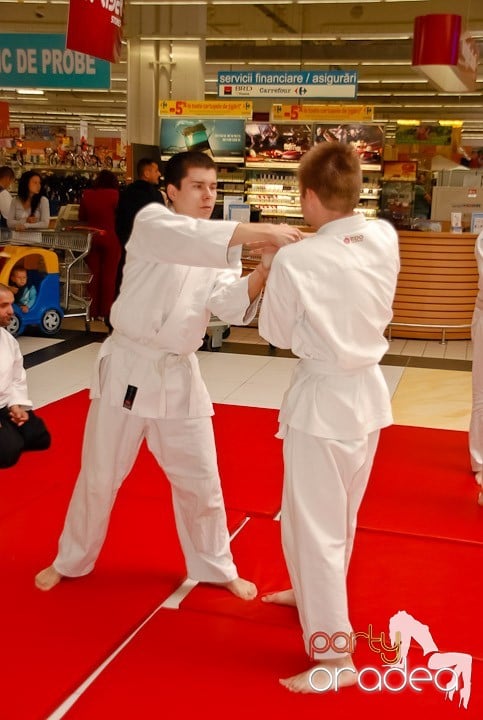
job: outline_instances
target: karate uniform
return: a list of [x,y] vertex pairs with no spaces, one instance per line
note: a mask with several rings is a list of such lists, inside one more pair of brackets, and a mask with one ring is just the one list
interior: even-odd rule
[[[26,375],[18,342],[6,329],[0,327],[0,468],[10,467],[16,463],[24,450],[47,449],[50,444],[50,436],[42,420],[32,412],[32,403],[28,396]],[[29,418],[23,425],[19,426],[10,420],[9,408],[16,404],[28,412]]]
[[[399,267],[398,240],[394,228],[384,221],[368,221],[360,214],[327,223],[312,236],[280,250],[274,258],[260,312],[259,329],[262,336],[278,348],[290,348],[301,359],[294,371],[290,386],[284,397],[279,417],[279,437],[284,439],[284,485],[282,503],[282,542],[299,612],[307,652],[311,655],[311,639],[314,633],[351,632],[347,606],[346,575],[352,550],[358,509],[365,490],[377,444],[379,429],[392,423],[389,391],[378,363],[388,346],[383,334],[392,316],[392,304]],[[329,650],[312,656],[318,659],[340,657],[337,652]]]
[[476,473],[483,469],[483,231],[477,238],[475,246],[475,254],[477,262],[479,275],[478,287],[479,289],[473,314],[471,334],[473,345],[472,374],[472,409],[469,433],[469,444],[472,470]]
[[111,319],[114,331],[101,347],[97,361],[91,391],[92,400],[85,431],[81,470],[69,509],[54,566],[61,575],[78,576],[91,572],[104,540],[111,510],[118,489],[133,465],[143,438],[171,482],[176,522],[189,576],[198,581],[227,582],[238,577],[231,555],[217,464],[211,417],[214,409],[201,376],[195,350],[201,345],[211,311],[229,323],[248,323],[255,316],[258,300],[250,305],[247,277],[241,278],[240,248],[226,249],[237,224],[193,219],[176,215],[159,204],[149,204],[137,214],[129,242],[120,295],[112,306]]

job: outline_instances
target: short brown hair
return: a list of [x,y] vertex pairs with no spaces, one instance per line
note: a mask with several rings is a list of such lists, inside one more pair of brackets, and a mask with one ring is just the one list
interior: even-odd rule
[[315,146],[302,157],[298,173],[301,194],[303,195],[307,189],[311,189],[317,196],[324,207],[328,209],[345,213],[351,212],[358,203],[362,184],[362,173],[359,159],[351,145],[337,142],[329,142]]

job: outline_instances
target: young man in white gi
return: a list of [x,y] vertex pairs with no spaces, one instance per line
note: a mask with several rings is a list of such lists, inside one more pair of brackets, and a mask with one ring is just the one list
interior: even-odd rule
[[6,329],[14,314],[13,308],[14,296],[9,287],[0,283],[0,468],[7,468],[15,465],[24,450],[43,450],[49,448],[51,439],[48,431],[44,423],[32,410],[32,403],[28,396],[26,376],[23,360],[17,340]]
[[475,254],[477,262],[479,277],[478,285],[479,289],[473,314],[471,331],[473,346],[472,375],[472,408],[469,432],[469,444],[471,464],[476,480],[480,487],[478,498],[478,504],[483,506],[483,232],[478,235],[475,245]]
[[265,601],[297,605],[307,652],[318,666],[280,682],[293,692],[314,692],[356,683],[357,676],[350,653],[327,649],[320,634],[351,633],[345,580],[352,549],[358,509],[366,487],[381,428],[392,423],[389,391],[378,363],[389,346],[383,334],[392,316],[392,304],[399,267],[398,240],[395,229],[384,221],[367,221],[363,215],[354,212],[361,188],[360,162],[348,144],[330,143],[315,146],[302,159],[299,170],[300,199],[306,223],[318,231],[291,247],[283,248],[274,258],[262,304],[259,325],[261,335],[278,348],[290,348],[300,359],[282,404],[278,437],[284,438],[284,484],[282,504],[282,541],[293,590],[266,596]]
[[92,400],[85,431],[81,470],[71,501],[54,563],[36,576],[36,586],[49,591],[63,576],[76,577],[91,572],[103,544],[116,492],[131,469],[144,438],[171,483],[177,528],[190,579],[223,585],[242,599],[255,598],[256,586],[238,577],[231,553],[218,471],[211,416],[214,411],[201,375],[195,351],[201,345],[211,311],[228,323],[248,323],[253,318],[268,271],[261,264],[247,277],[241,278],[240,243],[256,241],[270,249],[299,238],[293,228],[272,226],[268,231],[261,226],[209,221],[216,199],[216,165],[203,153],[183,153],[170,159],[164,172],[167,192],[175,213],[158,204],[149,204],[137,214],[127,249],[121,293],[111,309],[112,334],[100,348],[91,394]]

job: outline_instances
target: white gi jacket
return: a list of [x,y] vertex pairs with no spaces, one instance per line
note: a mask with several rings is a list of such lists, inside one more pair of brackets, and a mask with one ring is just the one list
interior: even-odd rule
[[392,422],[389,391],[378,363],[389,346],[383,334],[392,316],[392,305],[399,268],[398,238],[394,227],[383,221],[367,221],[362,214],[355,215],[328,223],[312,236],[282,248],[275,256],[266,287],[259,320],[259,333],[277,348],[290,348],[300,359],[281,407],[279,437],[284,437],[287,425],[310,435],[343,440],[360,438]]
[[[104,343],[99,354],[91,397],[99,396],[99,361],[107,355],[111,356],[109,384],[112,405],[122,408],[128,385],[137,389],[130,413],[148,418],[182,418],[205,417],[213,414],[212,404],[201,376],[195,352],[201,345],[212,312],[228,323],[250,323],[256,312],[258,300],[251,304],[248,295],[248,277],[241,278],[240,247],[227,252],[227,245],[238,223],[207,221],[178,216],[155,202],[142,209],[136,216],[131,236],[126,246],[127,252],[120,295],[113,305],[110,319],[115,331]],[[185,261],[198,267],[178,263]]]
[[28,399],[28,394],[25,370],[23,364],[23,360],[18,343],[12,335],[5,328],[0,328],[0,408],[9,407],[13,405],[18,405],[25,409],[32,409],[32,402]]

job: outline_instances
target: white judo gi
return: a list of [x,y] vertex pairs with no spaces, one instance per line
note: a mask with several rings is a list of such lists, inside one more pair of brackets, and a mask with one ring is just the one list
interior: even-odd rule
[[352,549],[358,509],[366,487],[378,441],[379,429],[392,423],[390,397],[386,383],[378,363],[388,346],[383,334],[392,316],[392,306],[399,266],[398,239],[393,227],[384,221],[368,221],[360,214],[326,223],[317,233],[279,251],[273,261],[260,312],[259,329],[262,336],[278,348],[290,348],[300,359],[282,403],[278,436],[284,439],[284,485],[282,503],[282,542],[302,626],[307,653],[318,660],[341,657],[336,651],[314,652],[314,633],[350,633],[346,586],[346,576]]
[[473,347],[472,372],[472,409],[469,432],[469,445],[472,471],[476,473],[483,470],[483,231],[478,237],[475,244],[475,254],[479,271],[478,292],[473,315],[471,332]]
[[137,214],[128,246],[120,295],[113,305],[110,318],[114,331],[100,348],[91,389],[92,400],[85,431],[81,469],[68,511],[54,567],[63,576],[81,576],[92,570],[105,538],[110,514],[118,489],[133,465],[143,438],[171,483],[176,523],[190,578],[201,581],[226,583],[238,577],[230,550],[226,519],[218,472],[211,416],[214,410],[201,376],[195,350],[201,345],[211,311],[228,323],[248,323],[255,316],[258,300],[250,304],[247,277],[241,278],[240,248],[226,250],[237,223],[221,223],[178,216],[159,204],[149,204]]

